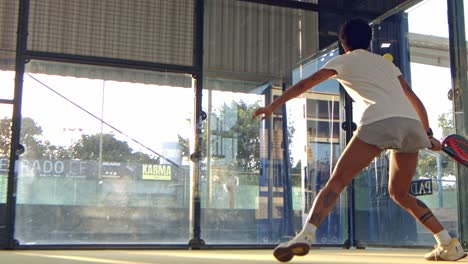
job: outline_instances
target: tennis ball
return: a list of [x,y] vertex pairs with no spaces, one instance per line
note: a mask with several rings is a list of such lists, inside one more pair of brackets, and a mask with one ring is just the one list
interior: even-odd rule
[[393,58],[392,54],[388,53],[386,53],[383,55],[383,59],[384,58],[390,61],[391,62],[393,62],[394,58]]

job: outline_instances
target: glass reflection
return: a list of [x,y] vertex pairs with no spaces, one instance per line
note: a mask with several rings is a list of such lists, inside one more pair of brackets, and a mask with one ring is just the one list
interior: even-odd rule
[[[166,75],[158,81],[155,74],[151,73],[153,79],[145,78],[145,72],[128,71],[118,75],[121,70],[97,67],[83,75],[79,66],[61,65],[68,70],[68,76],[28,72],[25,76],[23,101],[21,139],[27,150],[18,161],[18,176],[17,211],[15,235],[21,244],[94,244],[155,243],[161,244],[186,243],[189,239],[189,222],[188,211],[189,175],[188,147],[193,106],[190,76],[176,75]],[[54,64],[32,62],[30,70],[55,71],[61,68]],[[117,79],[101,79],[105,76],[115,76]],[[129,76],[131,80],[123,80],[121,76]]]

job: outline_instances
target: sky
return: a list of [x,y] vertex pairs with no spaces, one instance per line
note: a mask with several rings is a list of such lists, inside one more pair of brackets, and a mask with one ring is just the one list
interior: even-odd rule
[[[55,144],[66,146],[75,142],[82,133],[91,135],[100,133],[102,128],[104,133],[113,133],[117,138],[128,142],[134,150],[148,151],[135,144],[126,135],[159,153],[165,142],[177,142],[178,133],[185,138],[189,137],[191,126],[187,119],[191,117],[193,110],[193,90],[186,88],[170,87],[111,81],[96,80],[55,76],[33,75],[47,85],[48,89],[27,75],[25,79],[24,106],[23,117],[32,117],[38,124],[48,127],[43,136]],[[86,112],[55,94],[49,88],[55,90],[92,114]],[[105,125],[101,126],[100,118],[120,131],[116,131]],[[39,103],[37,98],[43,98]],[[40,108],[40,114],[36,113]]]
[[418,4],[407,10],[408,16],[409,27],[409,31],[418,33],[423,34],[448,38],[447,8],[447,1],[443,0],[427,0]]
[[[439,138],[443,137],[441,129],[438,126],[438,118],[442,113],[452,112],[452,101],[448,100],[447,94],[451,88],[451,78],[450,69],[441,67],[411,63],[411,75],[412,81],[411,86],[417,95],[425,105],[428,113],[430,124],[434,132],[435,137]],[[409,32],[448,38],[447,5],[446,1],[437,0],[424,1],[408,10],[408,16]]]
[[[24,79],[24,87],[22,105],[22,116],[32,118],[37,124],[43,128],[43,140],[50,141],[53,145],[69,146],[75,143],[84,134],[93,135],[101,132],[114,134],[117,139],[127,141],[133,150],[152,154],[145,147],[164,155],[164,144],[168,142],[178,142],[178,134],[184,138],[190,138],[193,128],[188,119],[192,118],[194,105],[193,90],[189,88],[159,86],[124,82],[108,81],[58,76],[49,76],[42,74],[25,74]],[[230,92],[213,91],[211,95],[214,99],[211,106],[213,110],[220,109],[224,103],[230,105],[231,101],[243,101],[250,104],[263,99],[258,94],[245,94]],[[0,77],[4,80],[14,80],[14,73],[0,71]],[[12,109],[8,106],[2,108],[0,103],[0,117],[7,116]],[[13,99],[13,91],[4,90],[4,98]],[[118,132],[105,124],[101,126],[100,118],[118,130]],[[203,95],[205,111],[207,107],[207,92]],[[73,104],[61,97],[62,95],[75,104]]]

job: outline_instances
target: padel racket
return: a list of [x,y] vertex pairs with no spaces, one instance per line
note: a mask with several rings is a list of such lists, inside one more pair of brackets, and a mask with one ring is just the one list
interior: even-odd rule
[[464,165],[464,166],[468,166],[468,140],[466,139],[462,136],[456,134],[452,134],[447,136],[442,140],[442,150],[458,162]]

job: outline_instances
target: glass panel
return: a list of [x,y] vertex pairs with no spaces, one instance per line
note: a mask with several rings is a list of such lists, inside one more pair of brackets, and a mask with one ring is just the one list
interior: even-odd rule
[[[260,159],[260,133],[259,128],[260,121],[252,119],[253,110],[262,104],[263,96],[254,93],[229,91],[222,91],[214,90],[204,90],[204,109],[208,110],[208,115],[204,136],[206,140],[206,149],[207,156],[204,165],[201,184],[202,196],[202,237],[208,243],[228,243],[232,244],[257,243],[256,226],[256,213],[258,206]],[[223,82],[219,81],[214,82],[206,81],[205,87],[211,87]]]
[[[306,163],[301,160],[305,154],[307,131],[305,117],[298,123],[293,116],[303,112],[303,102],[298,105],[291,101],[286,111],[279,109],[272,118],[251,120],[253,110],[268,103],[281,93],[283,79],[289,87],[291,83],[291,72],[305,56],[315,53],[318,48],[318,17],[316,12],[241,1],[219,0],[209,0],[205,2],[205,37],[203,108],[207,113],[207,119],[204,125],[204,157],[201,186],[202,214],[201,238],[208,244],[276,244],[291,237],[302,227],[303,203],[302,171]],[[296,137],[302,140],[301,145],[292,145]]]
[[[263,121],[251,119],[252,112],[257,107],[268,103],[281,94],[281,88],[267,84],[256,87],[252,84],[225,80],[206,80],[204,95],[204,108],[209,112],[206,127],[206,168],[202,189],[207,195],[203,201],[203,212],[202,237],[209,243],[235,243],[274,244],[287,239],[301,229],[316,194],[329,178],[332,169],[341,151],[340,140],[340,112],[339,87],[337,81],[329,81],[304,94],[301,98],[294,99],[288,102],[285,109],[278,109],[272,117]],[[317,233],[316,242],[322,244],[342,244],[347,237],[347,213],[346,199],[340,199],[335,209],[320,227]],[[293,71],[294,83],[318,70],[325,62],[337,55],[337,48],[316,57]],[[220,90],[220,87],[235,87],[228,91]]]
[[[301,208],[302,214],[302,224],[306,221],[310,209],[317,194],[326,183],[330,177],[333,169],[341,153],[341,129],[340,125],[342,121],[339,84],[336,80],[328,80],[313,88],[303,95],[301,100],[302,106],[295,110],[295,118],[291,118],[296,125],[302,121],[303,125],[297,125],[296,131],[305,130],[306,153],[302,154],[301,161],[303,167],[301,171],[302,184],[298,190],[303,200]],[[315,243],[320,244],[343,244],[348,237],[347,230],[347,209],[348,211],[346,192],[343,192],[334,208],[317,229]],[[338,50],[335,45],[329,50],[315,55],[313,59],[293,71],[293,81],[297,82],[317,71],[328,61],[338,55]],[[300,137],[294,137],[291,144],[298,147],[302,145]],[[300,109],[304,109],[305,116]]]
[[6,242],[6,212],[7,190],[7,178],[9,169],[9,165],[11,134],[11,117],[13,108],[12,105],[0,104],[0,245]]
[[[409,34],[422,34],[422,42],[425,47],[435,47],[439,50],[423,53],[425,57],[430,57],[437,53],[438,60],[429,61],[425,63],[416,59],[422,55],[415,55],[419,50],[415,48],[410,52],[411,64],[411,80],[413,89],[426,107],[430,125],[436,138],[442,139],[446,136],[455,132],[453,108],[453,103],[449,97],[452,80],[450,66],[450,57],[448,41],[448,27],[447,12],[440,12],[447,9],[447,1],[427,0],[408,11]],[[458,236],[458,221],[457,186],[456,177],[458,173],[455,161],[443,153],[437,153],[430,151],[421,151],[419,158],[418,169],[414,179],[431,179],[433,186],[433,194],[417,197],[429,206],[434,214],[448,231],[454,236]],[[435,241],[430,232],[417,222],[417,244],[432,245]],[[430,23],[435,26],[429,31],[423,25]]]
[[[441,139],[445,136],[454,132],[452,102],[448,97],[451,81],[449,58],[447,14],[439,10],[446,10],[446,1],[427,0],[407,10],[404,14],[397,14],[389,17],[378,25],[379,34],[374,44],[374,52],[382,55],[391,54],[394,62],[400,69],[410,83],[413,90],[425,105],[431,126],[435,137]],[[375,159],[368,168],[364,170],[356,180],[356,236],[358,241],[363,244],[386,245],[420,245],[429,246],[435,243],[431,233],[407,212],[401,208],[390,198],[388,190],[388,181],[389,153],[384,152],[381,156]],[[413,181],[424,180],[429,180],[424,189],[418,189],[413,185],[410,192],[428,205],[447,230],[455,236],[458,232],[458,221],[456,185],[456,171],[454,162],[445,154],[424,150],[419,153],[419,163]],[[361,114],[360,109],[355,109],[354,114],[357,121]],[[410,62],[406,56],[406,44],[408,44]],[[435,25],[429,29],[428,24]],[[383,43],[389,44],[385,48]]]
[[0,77],[2,81],[2,89],[0,89],[0,101],[1,99],[12,100],[14,97],[14,90],[15,76],[15,72],[11,71],[0,71]]
[[[190,86],[169,86],[161,84],[157,78],[142,78],[145,74],[151,77],[158,74],[89,66],[84,72],[79,66],[67,64],[57,64],[30,62],[24,81],[21,140],[27,151],[19,160],[16,229],[15,235],[21,244],[120,244],[129,243],[186,244],[189,239],[189,162],[186,157],[189,140],[193,107],[193,91]],[[165,74],[166,83],[179,79],[185,79],[185,83],[191,84],[191,76]],[[55,72],[60,68],[69,76],[30,72],[32,69]],[[121,81],[123,75],[134,81]]]

